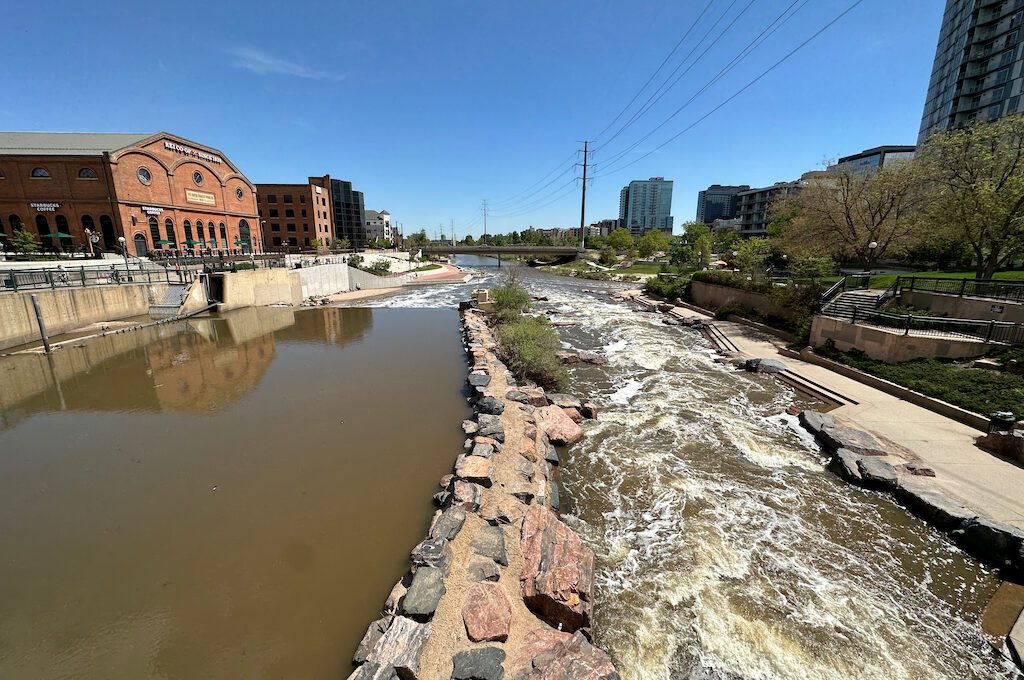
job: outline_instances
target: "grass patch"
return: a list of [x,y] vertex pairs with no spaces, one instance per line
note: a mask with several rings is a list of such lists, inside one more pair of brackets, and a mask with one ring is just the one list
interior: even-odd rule
[[996,411],[1010,411],[1019,416],[1024,415],[1024,377],[1005,372],[970,368],[970,364],[934,359],[918,359],[894,364],[890,364],[872,359],[860,351],[841,352],[832,347],[823,347],[815,350],[821,355],[924,394],[977,413],[986,415]]
[[425,265],[408,271],[408,273],[415,273],[429,271],[438,269],[442,268],[440,264],[432,263],[431,264]]
[[[616,268],[612,271],[617,274],[656,274],[662,271],[663,263],[635,263],[630,266],[623,268]],[[663,264],[667,266],[668,262]]]

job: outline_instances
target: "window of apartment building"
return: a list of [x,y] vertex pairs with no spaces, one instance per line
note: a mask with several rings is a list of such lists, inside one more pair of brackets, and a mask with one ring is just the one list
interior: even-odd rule
[[287,223],[287,230],[291,232],[295,232],[296,230],[296,224],[294,223]]
[[92,168],[84,167],[79,170],[77,175],[79,179],[98,179],[96,172]]
[[268,194],[266,197],[267,203],[276,203],[277,199],[276,195]]
[[293,199],[292,195],[284,195],[283,198],[283,202],[287,204],[289,204],[293,203]]
[[301,215],[303,218],[307,217],[307,213],[306,209],[302,209],[301,211]]
[[280,231],[280,223],[271,223],[271,230],[274,231]]
[[309,228],[308,222],[304,222],[302,226],[303,230],[308,232]]
[[269,216],[272,217],[278,217],[279,213],[277,209],[269,209]]
[[1007,111],[1009,112],[1013,112],[1017,111],[1020,101],[1020,95],[1012,97],[1008,100]]
[[273,237],[272,240],[272,244],[275,246],[281,246],[282,242],[281,237]]
[[300,195],[300,203],[305,204],[306,202],[306,196],[304,195]]
[[308,247],[309,245],[310,247],[310,240],[307,236],[305,239],[304,237],[304,245]]
[[991,121],[996,119],[1000,116],[1002,109],[1002,104],[996,104],[989,107],[988,112],[988,119]]
[[294,218],[295,214],[294,209],[286,209],[285,212],[285,217],[292,218]]
[[996,73],[995,83],[1005,83],[1009,78],[1010,72],[1010,68],[1003,68]]
[[296,246],[298,245],[296,237],[289,237],[288,241],[290,246]]

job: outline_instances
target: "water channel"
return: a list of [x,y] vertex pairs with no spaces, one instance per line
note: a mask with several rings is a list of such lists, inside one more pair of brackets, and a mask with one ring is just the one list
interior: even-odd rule
[[[0,678],[337,678],[345,675],[352,649],[399,575],[430,514],[429,497],[460,445],[465,371],[454,308],[473,288],[502,280],[491,260],[460,259],[482,275],[465,285],[428,287],[359,303],[359,309],[242,310],[224,318],[105,338],[55,356],[0,359],[0,533],[5,543],[0,582]],[[783,410],[801,398],[769,377],[738,373],[712,362],[709,343],[692,330],[662,325],[658,316],[631,310],[598,292],[605,284],[555,277],[520,267],[520,278],[542,301],[536,308],[579,324],[559,329],[566,347],[603,350],[611,364],[574,368],[570,390],[597,401],[602,418],[588,425],[588,438],[563,456],[566,518],[597,552],[596,640],[611,652],[625,680],[732,678],[1012,678],[1015,672],[992,654],[976,620],[997,582],[993,575],[881,496],[848,487],[824,470],[820,451]]]
[[185,678],[343,678],[349,673],[352,651],[392,586],[407,567],[408,550],[423,536],[432,511],[430,497],[463,442],[458,424],[469,414],[463,390],[466,366],[454,309],[243,309],[216,320],[197,320],[93,340],[55,354],[51,363],[39,355],[0,359],[0,674],[10,680]]
[[[611,652],[625,680],[708,679],[712,678],[949,679],[1018,677],[1012,666],[994,655],[977,619],[998,582],[992,573],[965,556],[941,535],[911,517],[884,496],[850,487],[825,470],[820,449],[784,410],[803,399],[771,377],[738,372],[713,362],[710,344],[693,330],[663,325],[658,315],[634,311],[602,294],[607,284],[557,277],[520,267],[517,276],[535,295],[548,298],[534,307],[579,325],[559,328],[565,347],[606,351],[610,365],[575,367],[569,390],[595,400],[601,409],[600,421],[588,425],[588,438],[568,453],[562,478],[571,513],[568,519],[597,553],[596,639]],[[449,306],[467,295],[472,283],[461,290],[417,291],[367,304],[389,307]],[[488,285],[503,279],[491,262],[465,259],[461,262],[482,267]]]

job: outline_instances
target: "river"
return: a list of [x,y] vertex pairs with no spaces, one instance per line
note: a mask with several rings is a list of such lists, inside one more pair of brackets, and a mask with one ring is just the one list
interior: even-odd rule
[[214,320],[195,320],[91,340],[54,354],[52,363],[41,355],[0,358],[0,647],[0,679],[23,680],[342,678],[348,675],[352,652],[389,591],[408,567],[408,551],[423,537],[433,510],[430,498],[463,443],[458,423],[470,413],[465,401],[466,363],[454,309],[306,309],[241,309]]
[[[588,438],[563,457],[568,520],[597,552],[596,640],[611,652],[624,680],[740,678],[947,679],[1018,677],[1010,664],[995,656],[977,621],[997,582],[993,574],[881,495],[847,486],[825,470],[821,450],[784,409],[804,399],[770,377],[739,372],[713,362],[710,344],[693,330],[662,325],[658,315],[634,311],[598,292],[609,285],[557,277],[520,267],[517,276],[535,295],[549,298],[534,307],[580,325],[559,328],[565,347],[606,351],[610,365],[574,368],[570,390],[598,402],[600,421],[587,425]],[[483,278],[462,286],[418,290],[366,303],[378,307],[448,307],[467,297],[471,288],[499,283],[503,276],[490,260],[460,258],[462,264],[480,267]]]

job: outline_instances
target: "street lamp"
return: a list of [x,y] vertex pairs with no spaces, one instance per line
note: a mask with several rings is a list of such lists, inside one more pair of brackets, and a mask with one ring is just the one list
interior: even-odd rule
[[122,250],[122,254],[124,259],[126,270],[126,278],[129,273],[129,265],[127,255],[127,251],[126,240],[124,236],[120,236],[118,239],[119,244]]

